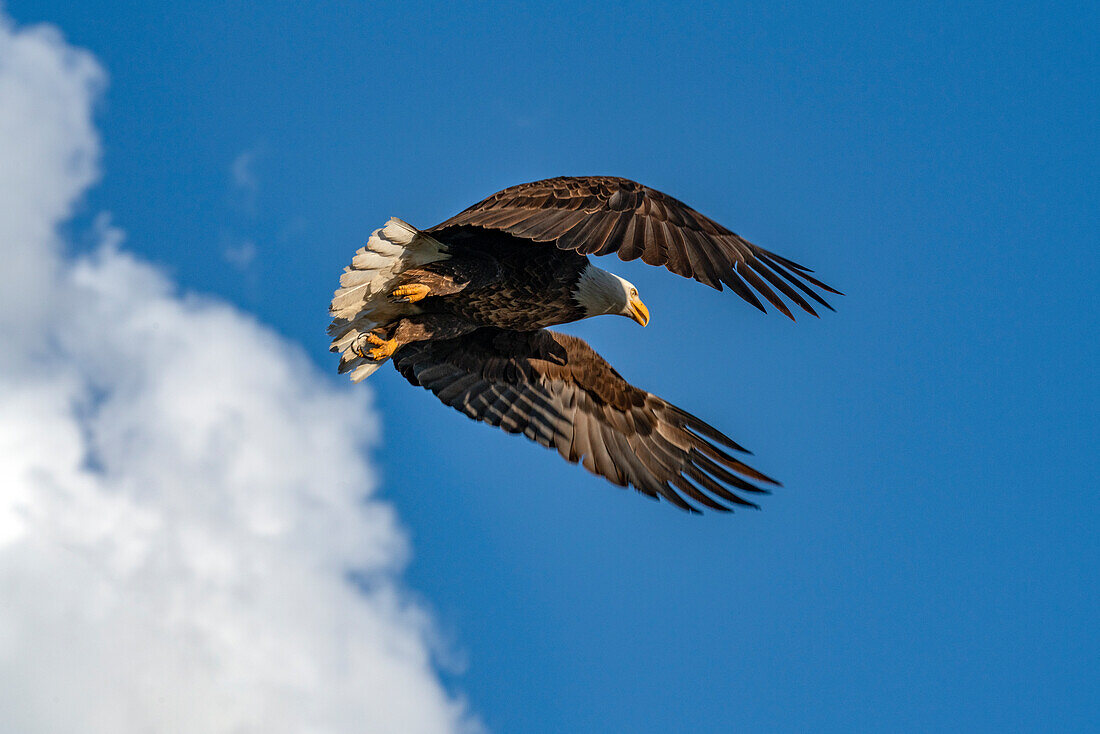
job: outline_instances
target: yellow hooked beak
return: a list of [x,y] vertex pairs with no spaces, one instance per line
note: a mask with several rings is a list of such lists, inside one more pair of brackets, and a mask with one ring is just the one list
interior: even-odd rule
[[644,327],[648,324],[650,317],[649,310],[641,300],[636,296],[631,296],[628,304],[629,314],[631,318]]

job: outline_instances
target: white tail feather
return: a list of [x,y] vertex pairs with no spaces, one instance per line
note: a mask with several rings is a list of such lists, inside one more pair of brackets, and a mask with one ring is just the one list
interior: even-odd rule
[[365,246],[358,250],[340,278],[341,287],[335,292],[330,308],[333,320],[328,330],[333,339],[330,350],[341,353],[340,372],[351,372],[351,381],[358,382],[371,374],[382,364],[367,360],[355,353],[354,346],[360,335],[418,310],[414,305],[392,303],[388,297],[395,279],[405,270],[448,258],[445,246],[402,220],[391,217],[383,228],[373,231]]

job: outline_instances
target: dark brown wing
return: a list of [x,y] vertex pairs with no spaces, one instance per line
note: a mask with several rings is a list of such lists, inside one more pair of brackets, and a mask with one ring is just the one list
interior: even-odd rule
[[726,503],[757,507],[730,491],[766,492],[737,474],[771,484],[777,483],[727,453],[746,450],[710,425],[651,394],[629,384],[583,340],[551,331],[522,332],[485,328],[451,340],[416,342],[404,346],[392,357],[396,367],[411,383],[431,390],[441,401],[476,419],[515,433],[521,433],[620,486],[630,485],[652,497],[662,497],[687,511],[698,512],[688,499],[715,510],[730,511]]
[[811,286],[833,293],[840,293],[811,276],[812,270],[760,248],[669,195],[626,179],[599,176],[591,177],[561,177],[517,185],[498,192],[427,231],[441,235],[467,226],[504,231],[514,236],[536,242],[553,242],[558,248],[588,255],[618,254],[625,262],[639,257],[649,265],[664,266],[672,272],[721,290],[723,283],[755,307],[765,310],[753,289],[789,317],[794,318],[777,291],[811,314],[818,315],[805,296],[833,310]]

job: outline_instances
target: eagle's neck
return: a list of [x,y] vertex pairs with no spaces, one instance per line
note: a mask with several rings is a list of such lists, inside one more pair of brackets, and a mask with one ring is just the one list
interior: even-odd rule
[[581,273],[573,291],[573,298],[584,311],[584,317],[606,314],[620,314],[626,305],[631,286],[628,282],[614,274],[599,268],[589,263]]

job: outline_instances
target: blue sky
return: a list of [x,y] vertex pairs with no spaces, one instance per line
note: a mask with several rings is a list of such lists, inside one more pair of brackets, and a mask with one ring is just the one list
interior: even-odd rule
[[566,328],[588,340],[630,380],[709,420],[756,452],[755,466],[785,482],[758,512],[692,517],[603,483],[527,442],[471,423],[384,368],[365,385],[382,417],[382,438],[374,451],[383,489],[411,536],[412,560],[406,575],[462,663],[447,673],[447,683],[493,731],[1084,731],[1100,716],[1097,468],[1097,174],[1097,9],[1083,4],[962,3],[940,10],[896,4],[483,4],[462,11],[412,3],[153,4],[7,0],[7,10],[19,23],[50,22],[97,57],[111,78],[98,113],[104,175],[70,226],[77,238],[104,209],[129,233],[129,248],[167,269],[185,289],[228,299],[299,344],[321,368],[335,370],[324,333],[327,302],[351,253],[391,214],[426,227],[505,185],[557,175],[600,173],[634,178],[680,198],[755,242],[807,265],[846,294],[821,320],[763,316],[737,299],[637,263],[600,262],[636,282],[654,317],[645,331],[625,319],[602,319]]

